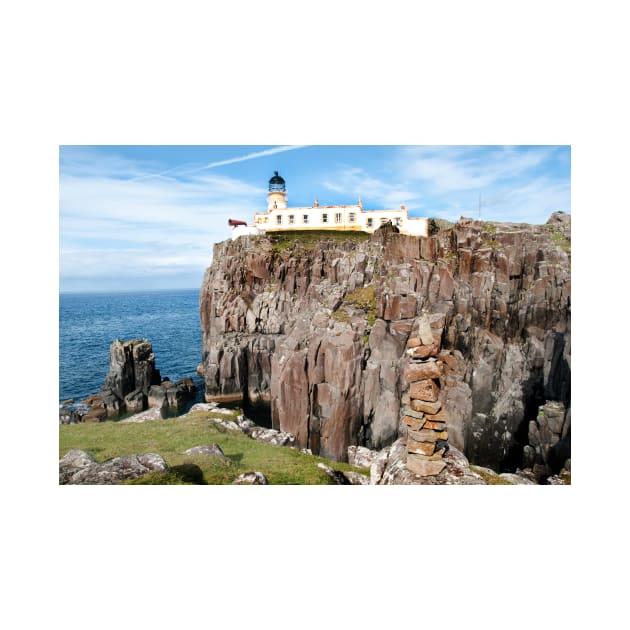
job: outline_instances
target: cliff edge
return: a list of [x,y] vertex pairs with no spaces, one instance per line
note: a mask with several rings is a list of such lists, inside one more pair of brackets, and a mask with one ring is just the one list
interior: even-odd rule
[[[206,270],[200,295],[203,373],[208,401],[244,400],[270,403],[272,427],[295,434],[298,447],[345,462],[349,445],[380,449],[407,435],[408,427],[402,419],[409,403],[409,384],[405,376],[410,360],[438,362],[440,369],[434,376],[436,405],[445,411],[449,442],[475,463],[504,471],[531,467],[540,478],[559,471],[570,457],[570,216],[555,212],[546,225],[490,223],[466,219],[427,238],[402,235],[387,225],[370,236],[360,233],[315,237],[306,233],[244,237],[215,244],[212,265]],[[418,331],[428,324],[433,332],[433,344],[417,347]]]

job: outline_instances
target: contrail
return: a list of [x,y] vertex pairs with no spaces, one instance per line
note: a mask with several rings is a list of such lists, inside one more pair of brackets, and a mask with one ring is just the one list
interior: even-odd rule
[[[266,150],[251,153],[241,156],[225,160],[213,162],[197,168],[180,172],[179,175],[185,175],[217,167],[231,164],[267,156],[283,152],[307,147],[309,145],[286,145]],[[150,174],[131,179],[135,181],[153,177],[159,177],[179,169],[183,166],[180,165],[158,173]]]
[[287,145],[252,153],[242,156],[221,161],[214,162],[207,165],[191,171],[185,171],[188,173],[207,169],[253,159],[291,150],[303,148],[309,145]]

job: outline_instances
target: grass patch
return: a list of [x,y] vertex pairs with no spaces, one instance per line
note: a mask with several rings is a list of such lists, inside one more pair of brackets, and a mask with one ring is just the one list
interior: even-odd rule
[[444,219],[434,218],[429,218],[428,224],[429,230],[429,235],[431,236],[438,233],[438,232],[450,229],[455,225],[454,223]]
[[571,251],[571,244],[569,240],[560,232],[553,232],[551,236],[552,236],[552,240],[554,244],[562,249],[569,254]]
[[501,242],[494,239],[489,239],[483,242],[482,247],[486,247],[490,248],[494,250],[500,249],[502,246]]
[[501,477],[497,474],[490,474],[483,470],[475,466],[470,465],[470,469],[484,479],[488,485],[515,485],[506,479]]
[[496,225],[492,222],[484,222],[482,225],[482,229],[487,232],[491,234],[495,234],[497,231]]
[[301,230],[299,231],[281,231],[268,233],[267,236],[271,242],[273,250],[280,251],[290,248],[297,242],[307,249],[312,249],[322,241],[332,241],[337,242],[342,241],[363,242],[368,240],[370,236],[367,232],[359,231],[314,230]]
[[349,314],[342,308],[332,313],[331,317],[337,321],[345,323],[351,323],[351,318]]
[[368,312],[375,311],[376,307],[375,289],[373,285],[371,285],[366,287],[357,289],[353,292],[345,297],[344,301]]
[[[110,422],[70,425],[59,425],[59,458],[74,447],[91,453],[99,463],[114,457],[151,452],[160,454],[168,463],[170,470],[165,473],[153,473],[128,483],[138,485],[229,484],[241,473],[259,470],[266,476],[270,484],[289,484],[293,485],[316,484],[329,485],[335,483],[317,466],[317,462],[324,462],[338,470],[351,470],[369,475],[368,471],[344,463],[332,462],[323,458],[303,454],[297,449],[275,446],[254,440],[239,431],[226,429],[213,422],[210,417],[231,418],[227,415],[210,412],[196,412],[184,418],[150,421],[143,423],[124,423]],[[226,455],[227,461],[207,456],[197,455],[193,456],[181,455],[187,448],[217,442]]]

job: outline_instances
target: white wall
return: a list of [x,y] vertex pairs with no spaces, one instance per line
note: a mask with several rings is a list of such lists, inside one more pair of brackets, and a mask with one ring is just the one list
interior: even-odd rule
[[[372,232],[380,227],[382,220],[390,220],[404,233],[422,236],[428,236],[428,220],[424,218],[408,218],[406,209],[390,210],[363,210],[357,205],[352,206],[330,206],[283,208],[273,209],[267,212],[257,213],[254,216],[255,225],[266,231],[301,229],[329,229],[350,230],[354,229],[368,232]],[[350,221],[350,216],[353,212],[355,221]],[[304,223],[304,215],[308,215],[308,222]],[[372,219],[372,224],[368,225],[368,219]],[[327,215],[327,221],[324,221],[324,215]],[[278,223],[278,217],[281,217],[281,223]]]

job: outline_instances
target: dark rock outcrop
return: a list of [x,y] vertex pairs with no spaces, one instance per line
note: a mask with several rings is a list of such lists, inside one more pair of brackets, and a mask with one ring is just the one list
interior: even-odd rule
[[161,409],[180,408],[193,397],[196,388],[191,378],[185,378],[173,383],[168,378],[162,379],[159,371],[155,366],[155,359],[150,342],[145,339],[138,339],[129,341],[115,340],[110,347],[110,367],[103,386],[99,393],[88,397],[84,402],[89,409],[80,419],[84,422],[97,422],[117,417],[126,412],[134,413],[141,412],[149,407],[156,407]]
[[[570,216],[556,216],[548,225],[492,224],[466,219],[426,239],[383,231],[363,240],[351,237],[303,245],[297,235],[293,244],[277,246],[271,237],[247,237],[215,244],[212,265],[207,269],[200,294],[200,313],[203,339],[202,364],[207,400],[270,401],[272,427],[295,434],[297,446],[336,460],[345,460],[351,444],[379,450],[407,434],[402,417],[445,412],[449,444],[474,462],[501,470],[513,470],[524,465],[524,448],[529,445],[529,423],[536,418],[538,407],[552,400],[570,407]],[[436,400],[422,400],[409,397],[403,375],[409,357],[422,361],[434,355],[444,366],[440,375],[429,376],[437,390],[425,382],[422,397]],[[418,330],[422,311],[440,325],[425,339]]]

